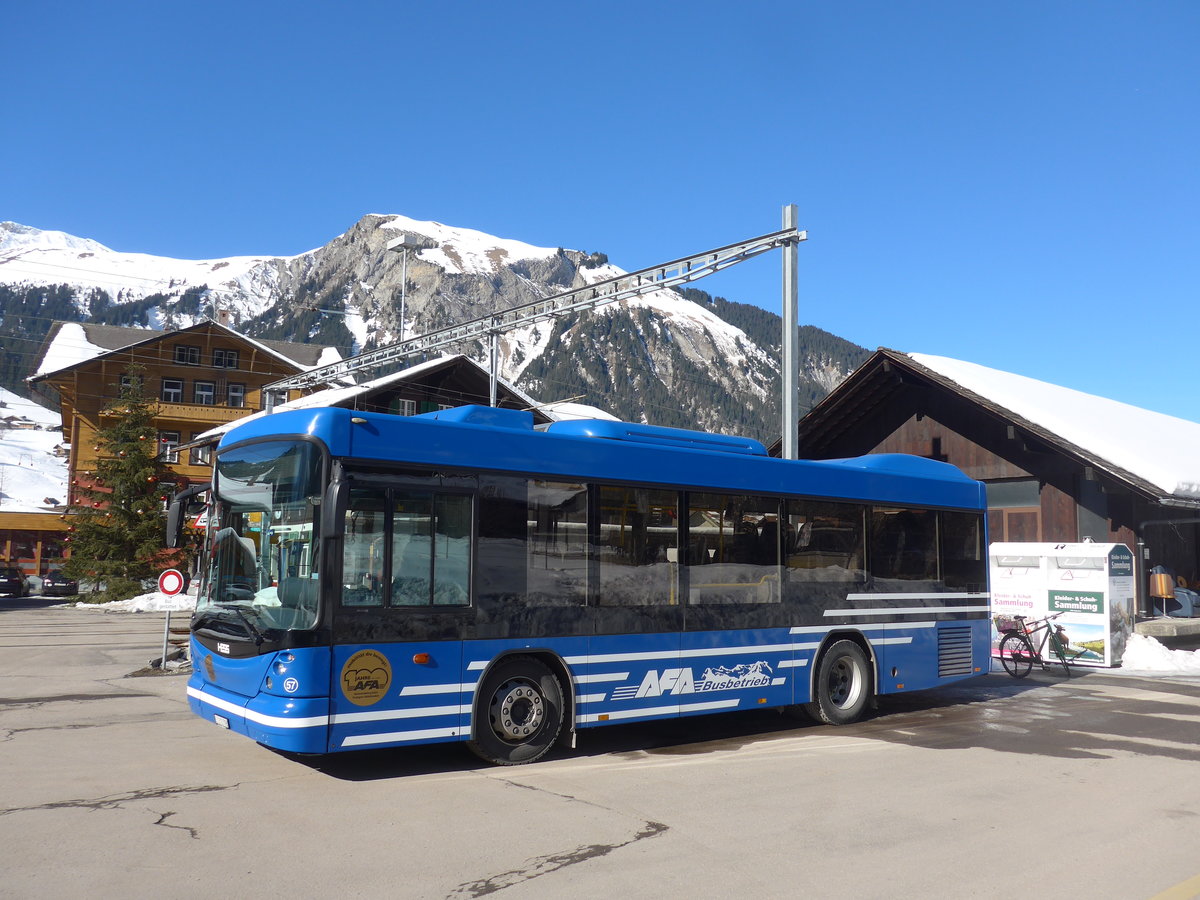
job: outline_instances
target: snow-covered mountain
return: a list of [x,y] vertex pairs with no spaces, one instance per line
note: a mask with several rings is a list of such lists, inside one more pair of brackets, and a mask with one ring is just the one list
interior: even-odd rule
[[[320,342],[335,345],[347,354],[390,343],[402,336],[425,332],[623,274],[601,254],[536,246],[467,229],[391,215],[368,215],[324,246],[293,257],[244,256],[218,260],[191,261],[117,252],[89,239],[0,222],[0,308],[8,328],[12,313],[157,328],[183,327],[224,312],[236,329],[256,338]],[[749,434],[768,440],[778,435],[780,318],[755,307],[712,298],[699,291],[661,290],[641,297],[509,332],[501,342],[501,375],[542,400],[581,400],[631,420]],[[809,351],[802,354],[801,406],[826,394],[866,355],[862,349],[815,329],[804,329]],[[386,249],[388,242],[404,234],[418,237],[423,247],[408,256],[404,323],[400,322],[402,257]],[[458,349],[485,361],[483,345],[469,343]],[[54,309],[37,309],[40,300]]]

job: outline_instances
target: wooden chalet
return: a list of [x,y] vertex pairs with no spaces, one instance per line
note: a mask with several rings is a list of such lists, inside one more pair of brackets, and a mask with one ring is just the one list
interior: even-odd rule
[[165,331],[63,322],[54,323],[39,353],[30,382],[35,389],[52,389],[58,396],[65,440],[71,445],[68,467],[72,483],[92,468],[98,456],[96,434],[104,426],[105,408],[118,397],[121,385],[131,371],[140,371],[147,397],[158,400],[154,421],[162,457],[176,476],[177,486],[208,480],[208,460],[206,452],[180,453],[178,447],[215,426],[231,422],[261,409],[263,385],[340,358],[335,349],[322,346],[250,339],[214,321],[205,321],[185,329]]

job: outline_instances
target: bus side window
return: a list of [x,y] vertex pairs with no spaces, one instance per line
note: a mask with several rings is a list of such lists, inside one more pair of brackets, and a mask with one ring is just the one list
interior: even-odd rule
[[589,552],[588,541],[588,492],[585,484],[533,480],[529,482],[526,521],[527,537],[527,594],[530,605],[583,605],[586,601]]
[[779,499],[768,497],[727,494],[692,493],[688,495],[688,579],[690,604],[722,604],[777,603],[781,600],[779,581]]
[[787,505],[787,522],[784,538],[784,557],[789,582],[840,582],[865,583],[865,508],[856,504],[810,500],[788,500]]
[[600,606],[678,605],[678,523],[679,495],[673,491],[602,485],[599,489],[598,602]]
[[936,513],[930,510],[873,507],[871,523],[871,572],[876,581],[901,580],[905,581],[930,580],[937,579],[937,542]]
[[942,511],[940,515],[940,554],[943,582],[947,588],[970,591],[986,592],[987,562],[987,553],[984,541],[983,519],[980,514]]
[[435,509],[433,556],[433,605],[438,606],[465,606],[470,604],[472,521],[473,502],[471,496],[440,494],[435,496]]
[[385,550],[385,517],[386,495],[381,491],[355,488],[351,492],[345,516],[342,585],[342,604],[346,606],[382,606],[384,602]]
[[472,521],[473,500],[470,495],[396,490],[392,511],[392,558],[391,605],[404,607],[465,606],[470,604]]

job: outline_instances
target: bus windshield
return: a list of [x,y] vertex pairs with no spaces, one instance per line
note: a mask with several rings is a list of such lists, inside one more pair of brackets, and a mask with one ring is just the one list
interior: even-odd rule
[[225,622],[262,644],[269,631],[312,628],[317,620],[318,513],[320,498],[320,453],[312,443],[303,441],[272,441],[246,445],[222,452],[216,461],[216,508],[210,528],[206,575],[197,605],[197,617]]

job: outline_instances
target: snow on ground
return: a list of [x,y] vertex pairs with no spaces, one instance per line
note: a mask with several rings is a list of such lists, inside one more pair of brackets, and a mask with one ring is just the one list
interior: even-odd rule
[[[65,503],[67,498],[67,460],[53,455],[54,448],[64,440],[60,430],[8,428],[0,431],[0,512],[43,512]],[[14,415],[36,423],[42,428],[62,424],[58,414],[0,388],[0,417]]]
[[1135,634],[1130,637],[1125,649],[1121,669],[1125,674],[1134,674],[1143,672],[1160,674],[1165,673],[1193,675],[1200,675],[1200,650],[1173,650],[1166,647],[1159,641],[1151,637]]
[[57,428],[61,426],[61,416],[57,411],[49,409],[40,405],[34,401],[20,396],[4,388],[0,388],[0,418],[11,416],[19,417],[35,423],[44,428]]
[[89,609],[104,612],[144,612],[185,611],[190,612],[195,608],[196,598],[193,594],[168,595],[154,591],[125,600],[98,604],[78,601],[61,605],[61,608]]

